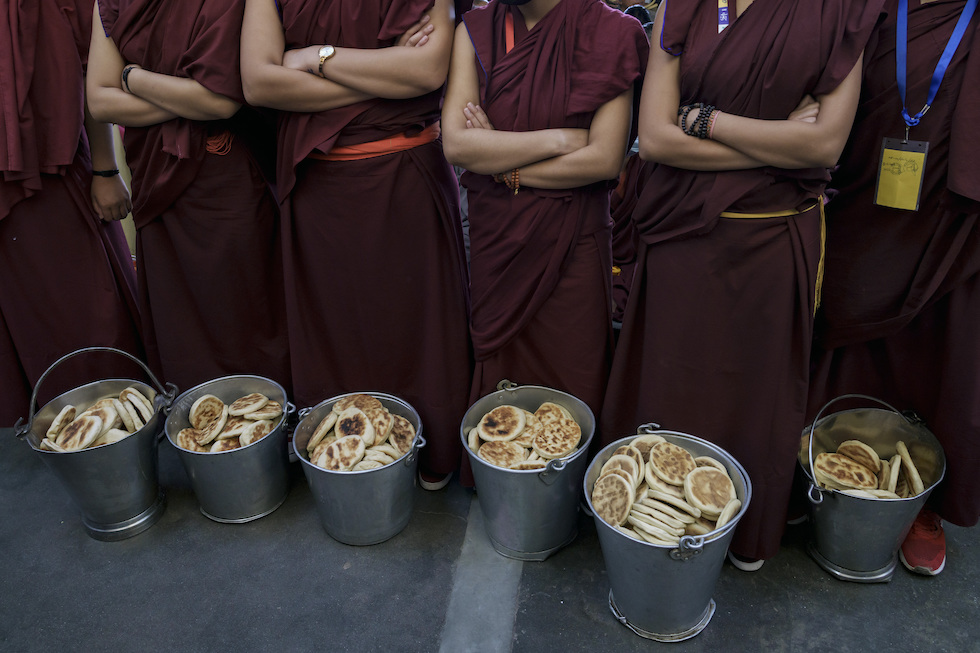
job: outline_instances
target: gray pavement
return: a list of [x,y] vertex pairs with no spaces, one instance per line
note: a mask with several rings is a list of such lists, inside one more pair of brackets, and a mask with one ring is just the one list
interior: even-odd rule
[[725,564],[713,595],[718,609],[706,629],[694,639],[670,645],[642,639],[617,622],[608,609],[608,581],[594,525],[583,514],[577,540],[544,562],[518,562],[498,556],[488,542],[477,495],[455,484],[435,493],[418,490],[414,514],[405,530],[384,544],[357,548],[333,541],[322,528],[301,470],[294,463],[289,496],[276,512],[248,524],[218,524],[204,517],[171,444],[160,444],[160,480],[168,501],[162,520],[140,535],[117,543],[99,542],[87,536],[70,498],[27,443],[16,440],[11,429],[0,429],[0,549],[4,557],[0,579],[0,651],[418,651],[422,652],[663,651],[968,652],[980,649],[980,530],[947,526],[948,559],[946,572],[935,578],[916,577],[899,568],[891,583],[866,585],[838,581],[818,567],[805,552],[810,526],[789,527],[781,552],[758,572],[749,575]]

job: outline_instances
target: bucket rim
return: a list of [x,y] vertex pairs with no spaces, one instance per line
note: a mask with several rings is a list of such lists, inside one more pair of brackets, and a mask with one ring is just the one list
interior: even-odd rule
[[[719,446],[704,439],[684,432],[662,429],[651,429],[644,432],[626,436],[612,442],[601,449],[590,462],[583,479],[583,488],[586,504],[593,516],[595,522],[616,535],[634,543],[666,550],[683,549],[685,545],[694,547],[724,538],[735,528],[751,504],[752,486],[748,473],[735,457]],[[649,434],[673,436],[692,441],[724,454],[725,461],[731,462],[742,478],[745,490],[741,508],[731,520],[721,528],[699,536],[683,535],[678,544],[659,544],[635,539],[623,533],[597,515],[591,500],[591,487],[589,487],[589,478],[592,471],[607,452],[615,449],[640,436]]]
[[389,393],[368,391],[345,393],[323,400],[312,406],[303,410],[301,418],[294,432],[317,411],[329,405],[331,407],[341,399],[355,395],[369,395],[378,399],[384,399],[405,407],[411,412],[409,416],[399,415],[408,419],[414,418],[414,425],[416,429],[415,439],[413,440],[411,449],[390,463],[377,468],[367,470],[347,471],[329,470],[313,464],[304,453],[299,450],[295,435],[289,445],[300,462],[304,464],[304,468],[335,475],[349,476],[368,474],[392,469],[396,463],[406,464],[411,462],[411,458],[422,448],[426,446],[427,442],[423,435],[423,427],[421,419],[417,411],[411,403],[404,399]]

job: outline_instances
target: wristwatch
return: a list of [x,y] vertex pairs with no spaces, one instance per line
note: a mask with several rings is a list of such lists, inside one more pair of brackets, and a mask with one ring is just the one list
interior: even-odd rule
[[324,77],[323,70],[324,62],[335,55],[336,51],[334,46],[330,45],[324,45],[318,50],[319,58],[319,65],[318,69],[320,77]]

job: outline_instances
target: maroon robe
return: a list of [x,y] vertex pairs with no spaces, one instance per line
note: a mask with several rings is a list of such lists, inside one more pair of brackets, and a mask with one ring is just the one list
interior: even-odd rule
[[[284,318],[281,253],[277,210],[271,191],[260,171],[252,141],[256,136],[249,108],[244,107],[231,120],[203,122],[177,118],[159,124],[125,130],[126,153],[133,175],[140,303],[148,353],[165,380],[185,390],[201,382],[229,374],[258,374],[289,387],[288,350]],[[244,3],[237,0],[193,0],[176,3],[160,0],[103,0],[100,4],[103,27],[125,59],[154,72],[193,79],[211,91],[244,103],[239,66],[239,47]],[[208,151],[208,138],[231,132],[231,146],[224,152]]]
[[646,164],[640,158],[638,153],[633,153],[627,159],[617,187],[610,195],[610,213],[613,221],[612,242],[612,259],[614,271],[612,296],[613,300],[613,310],[612,317],[615,322],[622,322],[634,274],[637,244],[637,233],[633,215],[644,180]]
[[[113,346],[138,356],[141,352],[134,290],[135,282],[128,248],[119,223],[102,223],[95,214],[90,196],[92,174],[88,142],[83,128],[84,76],[91,26],[92,2],[84,0],[26,0],[7,2],[0,20],[0,172],[0,387],[0,427],[6,427],[27,414],[32,386],[55,359],[78,348],[99,345]],[[120,359],[90,356],[70,360],[45,382],[39,401],[43,404],[55,394],[98,379],[119,376],[142,378],[137,369]]]
[[[741,520],[731,547],[736,553],[759,560],[775,555],[782,533],[795,465],[795,454],[804,419],[816,281],[820,250],[820,196],[830,175],[826,169],[792,170],[769,168],[704,173],[655,164],[646,180],[634,214],[640,239],[637,266],[602,417],[602,437],[607,441],[634,432],[637,425],[652,422],[714,442],[732,454],[748,470],[753,491],[748,511]],[[756,0],[720,35],[717,30],[717,9],[714,3],[671,0],[665,9],[664,34],[655,36],[667,52],[680,56],[680,102],[705,101],[733,114],[762,119],[785,119],[807,93],[814,96],[833,91],[853,68],[878,17],[876,2],[841,0],[811,3],[788,0]],[[720,218],[722,211],[753,213],[806,209],[801,215],[758,219]]]
[[[980,144],[980,56],[970,50],[980,45],[980,12],[976,13],[946,72],[935,101],[909,136],[929,143],[920,207],[914,212],[877,206],[873,202],[882,137],[904,137],[895,61],[897,0],[888,0],[889,13],[866,57],[861,101],[852,134],[832,184],[841,193],[827,206],[827,253],[822,310],[819,314],[809,412],[814,414],[835,395],[856,392],[873,395],[899,408],[916,410],[943,444],[947,461],[946,480],[932,498],[943,517],[962,526],[974,525],[980,516],[980,485],[975,478],[980,466],[980,348],[980,173],[975,161]],[[964,0],[940,0],[924,4],[910,0],[907,60],[907,105],[912,115],[925,103],[933,71],[965,4]]]
[[[596,414],[601,405],[611,358],[611,223],[609,211],[610,183],[600,182],[573,189],[555,190],[522,187],[517,195],[488,176],[466,173],[462,180],[468,191],[471,253],[472,333],[477,363],[470,400],[492,392],[503,378],[522,384],[544,385],[567,392],[587,403]],[[463,17],[477,56],[481,106],[496,129],[524,131],[552,128],[589,128],[596,110],[634,86],[636,102],[649,47],[639,22],[595,0],[562,0],[528,32],[519,9],[494,2]],[[505,52],[505,17],[508,11],[514,15],[515,45],[511,52]]]
[[[287,314],[292,352],[293,380],[297,404],[307,407],[346,391],[385,392],[406,400],[419,412],[428,444],[421,452],[422,465],[431,472],[450,473],[458,466],[461,449],[458,425],[466,409],[471,360],[467,323],[467,286],[456,178],[443,155],[440,140],[399,152],[358,160],[340,162],[311,159],[308,155],[328,153],[334,145],[365,143],[400,134],[412,135],[438,120],[441,90],[407,100],[375,99],[320,113],[281,113],[279,136],[278,176],[283,203]],[[284,0],[281,8],[287,49],[324,43],[365,49],[388,47],[432,5],[431,0],[350,3],[333,0]]]

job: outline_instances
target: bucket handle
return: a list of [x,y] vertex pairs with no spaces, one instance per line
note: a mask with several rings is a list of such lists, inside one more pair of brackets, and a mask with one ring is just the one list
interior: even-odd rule
[[[914,424],[913,419],[899,411],[891,405],[884,401],[864,394],[846,394],[837,397],[826,403],[818,412],[809,428],[808,447],[809,472],[810,478],[815,480],[815,475],[813,469],[813,434],[817,423],[824,413],[831,405],[843,400],[850,399],[864,399],[878,404],[885,407],[900,416],[911,424]],[[822,492],[822,488],[815,488],[818,492]],[[810,488],[814,488],[813,483]]]
[[810,482],[807,491],[807,495],[810,502],[814,505],[818,505],[823,502],[824,499],[822,490],[816,486],[813,482]]
[[546,468],[541,471],[537,474],[538,477],[545,485],[550,486],[559,478],[561,472],[567,465],[567,461],[564,459],[553,459],[548,461]]
[[28,420],[26,425],[21,417],[15,425],[15,436],[19,439],[23,439],[31,432],[36,414],[36,403],[38,390],[46,377],[62,363],[78,355],[96,352],[110,352],[124,356],[140,366],[155,386],[159,392],[154,399],[154,412],[161,408],[166,412],[176,397],[178,390],[174,384],[168,382],[165,388],[149,369],[145,363],[127,352],[114,348],[102,346],[95,346],[81,349],[68,353],[57,360],[43,373],[34,386],[30,402]]
[[637,427],[636,432],[637,435],[646,434],[652,434],[662,430],[662,426],[658,423],[654,422],[648,422]]
[[411,464],[417,456],[418,450],[426,446],[427,442],[423,436],[419,435],[418,434],[415,444],[412,449],[406,457],[405,455],[404,464],[407,466]]
[[508,390],[506,391],[512,391],[518,388],[519,385],[507,379],[503,379],[495,386],[498,391]]
[[704,536],[696,536],[686,535],[680,538],[677,548],[671,550],[669,554],[672,559],[685,562],[701,554],[703,550],[704,542]]

